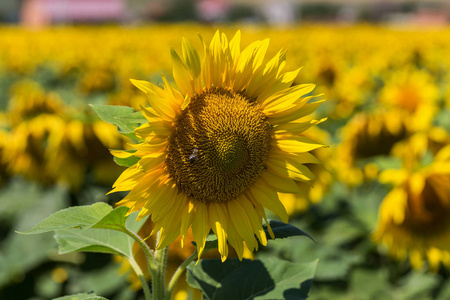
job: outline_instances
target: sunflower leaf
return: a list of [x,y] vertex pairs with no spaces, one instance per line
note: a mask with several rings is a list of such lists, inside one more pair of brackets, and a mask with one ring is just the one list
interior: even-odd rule
[[[148,122],[146,118],[143,116],[142,111],[138,111],[127,115],[114,117],[117,119],[119,119],[124,122],[132,124],[141,124],[146,123]],[[134,125],[132,126],[136,127],[138,126]]]
[[134,242],[132,238],[121,232],[113,230],[95,229],[90,228],[86,230],[72,229],[58,230],[55,235],[55,238],[58,244],[58,249],[60,254],[64,254],[72,252],[92,252],[114,254],[129,258],[132,257],[132,253],[131,249]]
[[53,299],[54,300],[106,300],[108,299],[100,296],[97,296],[94,292],[90,292],[88,293],[82,293],[71,295],[60,297]]
[[[305,236],[309,238],[313,241],[315,240],[307,233],[293,225],[281,222],[280,221],[270,220],[269,223],[272,230],[276,239],[281,239],[293,236]],[[267,224],[263,224],[263,228],[266,233],[266,235],[270,236],[269,233]]]
[[112,207],[105,203],[100,202],[89,206],[77,206],[64,209],[54,213],[36,225],[31,230],[24,232],[18,232],[25,234],[37,234],[56,230],[74,228],[79,228],[86,229],[93,226],[112,211]]
[[54,213],[36,225],[31,230],[24,232],[18,232],[25,234],[35,234],[66,229],[76,229],[87,230],[91,228],[115,230],[125,232],[127,228],[134,232],[138,230],[134,223],[126,225],[128,217],[126,215],[129,209],[129,208],[122,206],[114,209],[106,203],[99,202],[88,206],[77,206],[64,209]]
[[195,262],[190,264],[187,269],[187,281],[189,285],[195,288],[201,289],[205,299],[217,300],[228,299],[306,299],[310,290],[318,260],[307,264],[299,264],[286,261],[271,257],[269,257],[263,261],[257,260],[248,260],[228,259],[223,263],[219,260],[201,260],[196,267]]
[[136,164],[140,159],[140,158],[135,156],[131,156],[127,158],[122,158],[114,157],[113,159],[116,164],[120,166],[126,167],[130,167]]
[[133,115],[135,112],[133,108],[126,106],[102,105],[96,105],[90,104],[90,105],[101,119],[106,122],[117,126],[118,132],[122,134],[135,140],[139,140],[134,134],[133,132],[136,127],[136,122],[129,122],[130,115]]
[[58,243],[58,249],[61,254],[72,252],[94,252],[116,254],[128,258],[132,258],[132,247],[134,243],[134,239],[124,232],[126,226],[130,231],[137,232],[144,223],[146,218],[136,221],[136,213],[132,214],[130,218],[125,215],[129,208],[123,207],[114,210],[90,228],[82,230],[77,228],[60,230],[56,231],[55,238]]

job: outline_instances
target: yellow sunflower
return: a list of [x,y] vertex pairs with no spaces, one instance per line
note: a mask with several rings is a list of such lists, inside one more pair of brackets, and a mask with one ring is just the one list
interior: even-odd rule
[[408,127],[413,131],[427,129],[431,124],[433,118],[438,109],[439,89],[432,77],[428,72],[408,67],[408,68],[394,72],[387,76],[385,86],[380,90],[379,99],[380,103],[389,109],[394,108],[407,113],[409,117]]
[[394,110],[388,111],[380,110],[372,113],[360,113],[355,115],[343,128],[341,132],[341,142],[336,149],[336,158],[333,163],[333,168],[340,180],[351,185],[358,185],[366,179],[374,179],[370,175],[379,171],[370,169],[375,165],[366,163],[368,159],[374,158],[378,156],[386,156],[390,154],[395,144],[410,136],[407,119],[401,112]]
[[139,211],[139,219],[149,214],[155,225],[152,235],[160,230],[159,248],[167,246],[180,235],[182,247],[188,230],[192,226],[193,237],[198,247],[198,257],[202,255],[208,233],[212,229],[218,238],[218,248],[223,261],[228,257],[228,243],[236,250],[238,257],[242,259],[245,244],[251,251],[258,250],[258,241],[266,246],[267,238],[262,226],[262,219],[267,219],[263,208],[268,208],[280,217],[282,221],[288,222],[288,215],[276,192],[300,192],[295,181],[308,182],[315,177],[304,164],[318,161],[309,151],[322,147],[322,145],[302,135],[304,131],[321,121],[306,118],[324,101],[308,102],[314,96],[307,96],[315,87],[311,84],[291,86],[300,69],[284,73],[286,51],[280,50],[268,63],[263,63],[270,40],[257,41],[240,51],[240,31],[228,42],[227,37],[217,31],[209,45],[203,41],[204,55],[202,61],[197,51],[188,40],[183,39],[181,58],[172,48],[173,75],[179,91],[170,86],[166,78],[162,77],[164,88],[142,81],[132,80],[133,84],[147,94],[150,107],[141,109],[148,122],[136,129],[135,133],[142,141],[132,146],[137,152],[112,151],[113,156],[122,157],[136,156],[140,159],[136,164],[125,170],[115,183],[111,192],[131,191],[118,205],[130,206],[130,212]]
[[[374,240],[387,246],[389,253],[398,259],[405,259],[408,255],[413,268],[421,268],[425,259],[428,259],[429,265],[432,270],[438,270],[440,263],[450,268],[450,146],[446,146],[439,151],[430,165],[421,168],[418,163],[413,164],[409,162],[404,169],[384,171],[379,177],[382,182],[393,184],[394,188],[385,198],[380,207],[378,225],[373,236]],[[405,154],[413,152],[410,147],[405,147]]]

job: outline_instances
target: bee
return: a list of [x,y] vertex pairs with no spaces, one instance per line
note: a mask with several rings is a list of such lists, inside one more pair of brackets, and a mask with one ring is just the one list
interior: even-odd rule
[[198,150],[197,148],[193,148],[192,154],[189,157],[190,163],[192,163],[196,161],[198,157]]

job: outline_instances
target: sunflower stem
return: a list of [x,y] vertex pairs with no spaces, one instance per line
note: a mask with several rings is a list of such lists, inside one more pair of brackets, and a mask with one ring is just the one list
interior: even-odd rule
[[[168,246],[163,248],[155,251],[155,257],[156,269],[157,273],[156,276],[152,277],[153,296],[153,300],[163,300],[165,296],[165,274],[167,258]],[[157,238],[156,245],[160,244],[159,243],[161,231],[157,232]]]
[[172,293],[176,283],[183,273],[188,265],[197,257],[197,250],[195,250],[195,252],[184,261],[178,268],[172,277],[168,285],[167,291],[166,293],[165,300],[170,300],[171,296]]
[[145,277],[141,269],[136,261],[135,261],[134,258],[130,259],[128,261],[136,274],[138,277],[141,283],[143,290],[145,298],[145,300],[150,300],[153,298],[152,297],[149,286]]
[[[155,259],[154,251],[152,251],[149,247],[138,235],[131,231],[126,228],[124,228],[127,234],[131,236],[139,245],[144,252],[146,256],[148,263],[148,270],[150,273],[152,278],[158,277],[157,276],[158,271],[157,269]],[[146,281],[145,284],[148,289],[148,284]]]

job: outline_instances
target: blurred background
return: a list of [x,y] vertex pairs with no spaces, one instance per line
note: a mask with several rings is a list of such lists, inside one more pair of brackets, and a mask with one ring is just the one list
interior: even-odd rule
[[[104,255],[85,253],[59,255],[52,234],[29,236],[15,233],[27,230],[53,212],[73,205],[86,205],[101,201],[114,205],[122,195],[105,195],[124,168],[116,166],[108,150],[126,148],[129,141],[117,133],[115,127],[100,121],[88,104],[128,105],[138,110],[147,103],[144,95],[131,85],[129,78],[160,82],[162,72],[171,78],[170,46],[180,51],[183,35],[201,50],[198,32],[208,41],[219,28],[231,38],[238,29],[242,32],[242,49],[255,40],[269,38],[268,60],[282,48],[288,48],[286,71],[304,66],[295,83],[317,83],[314,93],[327,99],[314,118],[328,117],[327,121],[307,131],[306,135],[331,146],[315,152],[324,164],[310,167],[317,176],[312,186],[302,185],[303,194],[295,196],[279,194],[291,217],[290,222],[312,235],[317,243],[302,238],[274,241],[257,253],[256,257],[274,256],[300,263],[320,259],[310,299],[450,299],[450,6],[447,0],[422,1],[314,0],[244,0],[0,0],[0,300],[51,299],[64,295],[93,291],[110,299],[144,299],[138,285],[119,259]],[[171,251],[168,262],[175,266],[193,250]],[[176,299],[199,298],[186,285],[179,285]]]

